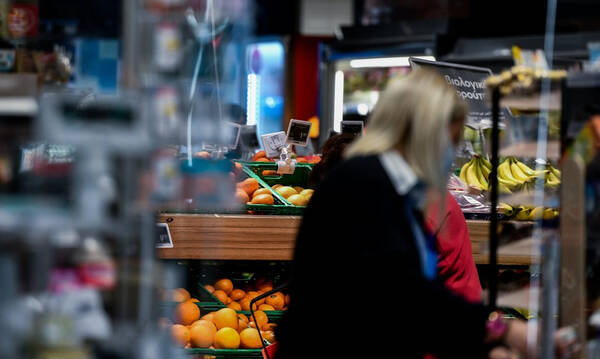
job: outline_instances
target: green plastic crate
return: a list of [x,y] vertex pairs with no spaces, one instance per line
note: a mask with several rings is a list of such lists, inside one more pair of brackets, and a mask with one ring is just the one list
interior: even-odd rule
[[264,170],[268,170],[277,171],[278,165],[273,162],[245,162],[239,161],[242,165],[244,167],[248,169],[270,186],[277,184],[288,186],[299,186],[307,188],[311,171],[312,171],[313,165],[304,163],[298,163],[293,174],[289,174],[269,176],[263,176],[262,174]]
[[[257,165],[253,170],[244,164],[242,164],[242,169],[248,176],[257,180],[260,186],[269,189],[274,199],[275,205],[253,204],[247,204],[245,209],[261,214],[286,215],[302,215],[304,210],[305,206],[295,206],[290,203],[276,191],[274,191],[270,185],[258,175],[257,175],[254,170],[262,172]],[[269,163],[261,163],[261,164],[273,165]],[[275,163],[275,169],[278,167]]]
[[262,359],[262,349],[216,349],[195,348],[191,349],[185,349],[186,354],[191,357],[195,359],[205,359],[205,356],[213,356],[217,359]]

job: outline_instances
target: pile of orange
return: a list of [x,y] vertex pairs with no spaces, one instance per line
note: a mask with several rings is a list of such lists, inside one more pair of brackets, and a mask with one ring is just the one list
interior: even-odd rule
[[[246,286],[247,291],[234,287],[233,283],[230,279],[224,278],[215,282],[214,285],[207,285],[204,287],[229,308],[239,311],[241,310],[246,311],[250,311],[250,303],[252,299],[274,288],[272,282],[262,279],[257,280],[253,286]],[[290,300],[289,295],[285,295],[279,291],[258,301],[254,305],[253,310],[267,311],[280,310],[286,310]]]
[[297,187],[285,186],[278,184],[271,187],[288,201],[292,204],[296,206],[306,206],[312,197],[314,190],[312,189],[305,189],[301,187]]
[[261,349],[262,345],[259,334],[270,343],[275,342],[274,330],[277,324],[268,322],[268,316],[262,311],[255,311],[256,324],[243,314],[237,314],[235,310],[229,308],[225,308],[207,314],[201,317],[199,311],[192,314],[195,320],[187,324],[192,315],[183,310],[186,314],[185,321],[179,318],[179,306],[188,303],[194,304],[188,300],[179,304],[174,317],[176,322],[169,327],[172,338],[176,345],[187,348],[235,349],[241,348],[248,349]]
[[240,203],[247,204],[245,203],[254,204],[267,204],[271,205],[274,204],[274,199],[269,189],[265,188],[261,188],[257,180],[253,178],[249,178],[236,184],[236,198]]

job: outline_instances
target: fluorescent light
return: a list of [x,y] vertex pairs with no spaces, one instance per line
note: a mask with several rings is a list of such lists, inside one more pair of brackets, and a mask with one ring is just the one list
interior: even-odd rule
[[4,115],[26,115],[32,116],[36,114],[38,110],[38,105],[36,100],[32,97],[4,97],[0,99],[0,113]]
[[336,132],[341,132],[341,123],[343,119],[343,106],[344,84],[344,75],[343,71],[338,70],[335,74],[334,89],[334,125],[333,127]]
[[[400,57],[386,57],[374,58],[354,59],[350,61],[350,66],[353,68],[363,68],[386,67],[406,67],[410,65],[408,56],[404,56]],[[431,56],[410,56],[415,58],[433,61],[435,61],[435,57]]]
[[247,125],[256,125],[259,117],[260,105],[259,107],[258,101],[260,97],[260,77],[256,74],[248,74],[247,79]]

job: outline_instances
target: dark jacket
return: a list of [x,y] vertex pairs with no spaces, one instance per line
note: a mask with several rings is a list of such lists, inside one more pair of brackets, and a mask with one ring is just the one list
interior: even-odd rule
[[[377,156],[351,158],[332,170],[316,190],[305,212],[296,243],[290,287],[291,303],[277,331],[279,347],[276,359],[293,358],[368,358],[373,357],[420,358],[427,352],[442,358],[486,358],[484,345],[485,327],[488,311],[482,305],[469,303],[450,293],[439,281],[427,281],[421,273],[419,257],[409,224],[403,215],[405,197],[397,194]],[[417,212],[418,217],[422,222],[422,215]]]

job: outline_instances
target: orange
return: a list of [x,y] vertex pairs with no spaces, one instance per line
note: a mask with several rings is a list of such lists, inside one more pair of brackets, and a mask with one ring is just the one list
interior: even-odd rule
[[171,336],[175,343],[180,346],[183,347],[187,344],[190,338],[190,334],[188,328],[187,329],[184,325],[176,324],[172,326],[171,327]]
[[273,331],[261,331],[261,333],[262,337],[270,343],[274,343],[276,341],[275,336]]
[[223,328],[218,330],[214,338],[214,344],[215,348],[220,349],[235,349],[239,348],[240,344],[240,337],[238,333],[235,329],[229,328]]
[[259,328],[268,323],[268,318],[265,312],[260,310],[258,310],[254,312],[254,317],[252,318],[255,318],[258,324]]
[[194,157],[203,158],[203,159],[207,159],[211,157],[210,153],[206,151],[200,151],[195,153],[194,152]]
[[258,195],[264,194],[268,194],[271,195],[271,193],[269,189],[267,188],[258,188],[253,194],[253,198],[257,196]]
[[273,184],[272,189],[276,190],[280,187],[282,187],[282,186],[281,184],[277,184],[275,185],[274,186]]
[[259,194],[261,195],[254,196],[251,201],[250,203],[253,204],[265,204],[270,205],[274,204],[274,199],[272,195],[270,194]]
[[295,191],[299,194],[303,191],[304,191],[304,188],[299,186],[295,186],[293,187]]
[[230,308],[224,308],[214,312],[214,324],[216,325],[217,329],[221,329],[227,327],[237,330],[238,324],[238,319],[236,311]]
[[250,321],[248,324],[248,327],[252,328],[256,328],[256,325],[254,321]]
[[211,285],[205,285],[205,288],[208,292],[213,293],[215,290],[215,288]]
[[240,332],[240,338],[241,348],[250,349],[258,349],[262,348],[262,345],[258,330],[253,328],[247,328]]
[[[245,299],[249,299],[250,301],[261,294],[262,293],[254,292],[256,291],[252,291],[248,292],[245,298]],[[258,306],[265,303],[265,299],[264,298],[262,299],[257,301],[255,304]]]
[[227,307],[237,311],[242,311],[241,306],[238,302],[232,301],[231,303],[227,305]]
[[238,188],[244,191],[249,195],[247,196],[252,196],[253,192],[260,188],[257,180],[252,178],[249,178],[237,184],[237,188]]
[[276,309],[272,306],[267,304],[261,304],[258,309],[262,311],[273,311]]
[[262,176],[273,176],[277,175],[277,171],[273,170],[263,170],[262,172]]
[[190,301],[195,303],[198,302],[199,302],[199,300],[195,298],[191,298]]
[[229,298],[227,294],[224,291],[220,290],[215,290],[213,293],[214,296],[220,301],[225,304],[229,304],[227,302]]
[[285,198],[287,199],[289,197],[293,195],[298,194],[295,189],[289,186],[283,186],[278,188],[275,190]]
[[277,324],[275,323],[266,323],[268,324],[264,324],[261,328],[261,330],[266,331],[275,331],[275,329],[277,326]]
[[201,317],[202,320],[205,320],[210,322],[214,322],[214,313],[210,312],[212,313],[209,313]]
[[194,303],[190,301],[189,301],[178,304],[175,310],[174,317],[174,321],[178,324],[189,325],[191,324],[200,318],[200,310],[198,306]]
[[238,175],[242,173],[242,165],[240,163],[236,162],[234,162],[234,171],[236,175]]
[[303,191],[299,192],[300,195],[309,197],[310,198],[314,192],[314,190],[312,189],[304,189]]
[[242,204],[246,204],[250,199],[248,195],[245,191],[241,189],[237,189],[235,195],[235,197],[238,202]]
[[233,289],[233,284],[231,280],[226,278],[223,278],[215,282],[214,286],[216,290],[221,290],[223,291],[229,295]]
[[[250,299],[247,297],[246,297],[240,301],[240,305],[241,305],[243,311],[250,311],[250,305],[251,299]],[[253,308],[254,310],[258,309],[258,304],[254,303]]]
[[234,289],[229,295],[232,300],[234,301],[238,301],[242,299],[246,294],[243,290],[239,289]]
[[206,327],[210,328],[214,335],[215,332],[216,334],[217,329],[215,325],[210,321],[203,319],[201,319],[195,322],[189,327],[192,328],[199,325],[208,326]]
[[245,329],[248,328],[248,322],[247,322],[240,318],[238,318],[238,332],[240,332]]
[[200,348],[206,348],[210,347],[213,343],[215,334],[217,334],[207,325],[196,325],[191,328],[189,334],[191,347]]
[[290,295],[288,294],[286,294],[284,300],[285,298],[285,305],[288,306],[290,302]]
[[268,304],[275,308],[275,310],[280,310],[284,307],[285,303],[285,299],[284,295],[280,292],[277,292],[273,294],[266,298],[266,304]]
[[255,287],[260,290],[262,288],[265,286],[273,286],[273,282],[263,277],[259,278],[257,278],[255,282]]
[[249,321],[248,317],[242,313],[238,313],[238,318],[242,320],[246,323],[250,322]]
[[190,299],[191,298],[190,294],[186,289],[182,288],[178,288],[174,290],[173,290],[171,295],[172,299],[172,301],[179,302],[184,302]]
[[303,157],[297,157],[296,159],[297,163],[307,163],[307,159]]
[[266,157],[266,151],[262,150],[258,152],[253,156],[252,161],[256,161],[257,159]]
[[293,194],[286,198],[290,203],[296,206],[305,206],[308,204],[309,200],[310,199],[306,196],[305,196],[298,194]]

